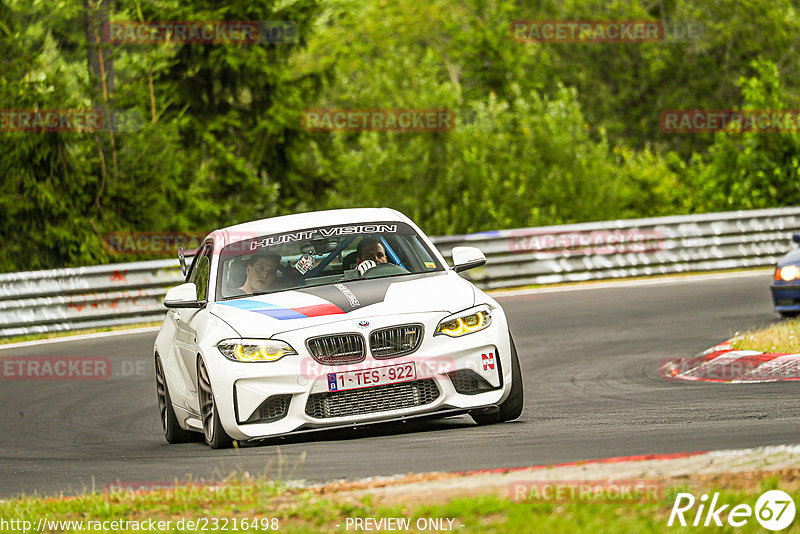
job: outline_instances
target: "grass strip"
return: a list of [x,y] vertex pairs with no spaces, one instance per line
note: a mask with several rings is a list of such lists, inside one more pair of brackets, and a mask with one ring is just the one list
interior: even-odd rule
[[[546,501],[530,498],[517,501],[497,493],[431,498],[421,494],[409,499],[376,499],[370,493],[354,496],[348,492],[326,495],[307,488],[294,489],[283,484],[266,481],[228,481],[218,485],[182,484],[166,489],[142,492],[118,490],[60,498],[24,496],[0,502],[0,525],[11,520],[27,521],[36,526],[42,517],[48,518],[50,529],[42,528],[43,532],[141,532],[136,528],[88,528],[104,521],[172,521],[168,532],[231,531],[312,533],[365,531],[352,527],[356,518],[378,521],[382,518],[408,519],[409,532],[444,532],[449,528],[458,533],[550,532],[559,533],[585,532],[594,534],[628,532],[689,532],[697,529],[690,525],[697,511],[697,505],[685,515],[689,522],[688,527],[666,526],[678,492],[689,492],[695,495],[719,493],[718,504],[731,504],[720,517],[725,522],[729,510],[737,504],[747,504],[754,508],[760,494],[769,489],[782,489],[788,492],[796,503],[800,503],[800,491],[795,480],[787,484],[786,477],[767,474],[751,484],[739,487],[710,482],[700,487],[696,484],[665,485],[663,493],[654,501],[625,502],[578,500]],[[750,517],[746,525],[735,529],[725,523],[725,532],[764,532],[755,517]],[[54,527],[52,521],[82,521],[83,531],[77,524]],[[800,532],[800,520],[796,519],[793,524],[781,532]],[[2,532],[22,532],[22,529],[4,528]],[[202,523],[188,528],[187,519]]]
[[752,350],[770,353],[778,353],[795,354],[800,353],[800,320],[793,319],[779,322],[762,329],[749,331],[735,338],[731,343],[732,348],[739,350]]

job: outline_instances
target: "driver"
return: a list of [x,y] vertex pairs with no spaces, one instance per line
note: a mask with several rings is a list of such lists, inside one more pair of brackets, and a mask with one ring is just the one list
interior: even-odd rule
[[387,256],[383,246],[378,238],[372,236],[363,238],[359,243],[356,252],[356,265],[359,273],[363,276],[366,271],[374,267],[378,264],[383,264],[387,263]]
[[248,295],[253,293],[267,290],[274,284],[277,276],[277,269],[280,264],[281,256],[276,253],[267,251],[255,253],[247,262],[246,273],[246,279],[243,285],[239,289],[243,294]]

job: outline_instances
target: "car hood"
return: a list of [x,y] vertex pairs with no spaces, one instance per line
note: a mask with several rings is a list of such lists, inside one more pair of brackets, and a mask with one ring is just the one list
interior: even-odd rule
[[789,264],[800,264],[800,247],[788,253],[779,260],[778,264],[779,268]]
[[437,273],[350,281],[329,285],[308,287],[263,295],[211,303],[210,311],[235,329],[242,337],[267,338],[281,332],[316,326],[348,319],[366,318],[387,315],[434,312],[452,313],[471,307],[475,302],[475,293],[472,285],[451,271]]

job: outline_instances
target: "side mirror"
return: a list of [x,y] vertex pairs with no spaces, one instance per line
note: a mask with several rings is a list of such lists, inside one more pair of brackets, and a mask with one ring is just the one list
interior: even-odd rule
[[163,304],[168,308],[200,308],[204,307],[205,303],[197,300],[197,289],[194,283],[189,282],[179,285],[168,290],[165,296]]
[[796,243],[800,244],[800,233],[794,233],[792,237],[793,241]]
[[487,260],[485,256],[480,249],[473,247],[454,247],[451,252],[455,271],[460,272],[479,267],[485,265]]
[[187,263],[187,259],[192,257],[196,255],[198,249],[185,249],[181,246],[179,246],[177,252],[181,270],[182,274],[186,276],[189,266]]

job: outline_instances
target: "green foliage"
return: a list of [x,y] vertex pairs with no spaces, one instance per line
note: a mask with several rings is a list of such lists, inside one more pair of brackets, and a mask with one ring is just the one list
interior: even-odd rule
[[[800,132],[771,133],[757,132],[737,132],[734,126],[729,131],[715,134],[714,142],[706,155],[697,155],[689,171],[689,178],[692,182],[693,204],[692,208],[698,211],[711,211],[766,208],[778,205],[795,205],[800,203]],[[791,98],[781,83],[776,65],[768,61],[752,61],[752,67],[756,74],[752,77],[741,77],[738,83],[744,96],[743,110],[797,110],[797,99]]]
[[[520,19],[615,20],[655,20],[698,24],[702,35],[701,39],[676,39],[652,43],[617,43],[531,44],[521,45],[536,51],[535,62],[546,65],[546,87],[552,91],[559,82],[575,88],[589,123],[605,126],[611,143],[624,142],[639,150],[648,144],[675,151],[687,160],[693,152],[704,152],[710,143],[710,136],[665,134],[660,130],[659,119],[661,110],[680,109],[731,109],[741,105],[743,99],[738,77],[755,75],[751,62],[757,57],[780,65],[781,76],[788,80],[800,80],[800,63],[795,59],[800,28],[796,2],[789,0],[721,0],[710,2],[699,0],[676,0],[665,2],[586,0],[567,0],[556,2],[547,2],[518,14]],[[796,83],[791,91],[797,96],[800,88]]]
[[551,92],[543,91],[546,68],[537,67],[536,54],[508,37],[508,22],[514,18],[513,3],[498,2],[481,9],[477,3],[453,5],[443,0],[422,5],[413,0],[406,0],[384,7],[369,3],[364,10],[352,10],[344,3],[336,24],[321,32],[308,51],[326,57],[347,35],[354,43],[345,50],[337,49],[335,85],[324,94],[322,103],[333,108],[448,108],[457,110],[458,125],[453,131],[409,134],[376,132],[318,134],[307,152],[307,166],[336,185],[328,206],[385,205],[399,209],[424,225],[425,230],[439,234],[672,213],[679,208],[674,187],[677,178],[660,155],[648,146],[638,153],[621,141],[612,150],[603,127],[591,126],[583,113],[577,91],[557,84]]
[[[0,257],[0,270],[12,270],[20,268],[37,269],[64,265],[98,251],[92,250],[90,221],[81,215],[85,207],[91,205],[94,180],[88,173],[82,156],[86,154],[69,139],[82,134],[50,133],[34,135],[18,132],[0,131],[0,214],[0,235],[4,241],[3,253]],[[79,103],[72,95],[62,77],[63,71],[58,65],[48,70],[45,62],[53,42],[44,38],[35,51],[22,46],[23,26],[3,4],[0,8],[0,52],[4,65],[0,79],[0,99],[3,108],[12,107],[6,104],[12,102],[17,109],[68,107]]]
[[613,218],[620,215],[641,216],[660,214],[659,209],[667,211],[675,177],[650,150],[639,154],[620,146],[613,155],[605,141],[595,142],[591,138],[573,90],[562,88],[554,98],[544,97],[537,93],[517,94],[511,103],[499,101],[494,95],[483,101],[471,103],[470,113],[461,113],[470,119],[451,132],[432,133],[427,136],[399,133],[366,132],[356,136],[343,133],[336,134],[330,150],[329,172],[350,178],[340,181],[331,205],[335,207],[381,204],[396,208],[417,220],[425,221],[428,231],[441,234]]
[[[299,127],[299,111],[320,81],[315,71],[294,78],[287,58],[302,44],[212,45],[168,44],[149,46],[85,41],[85,14],[79,4],[49,0],[7,0],[0,4],[0,62],[0,106],[4,109],[87,109],[95,106],[132,119],[124,130],[89,133],[61,132],[0,132],[0,234],[7,244],[0,265],[4,271],[135,260],[137,256],[114,256],[102,245],[106,233],[123,230],[144,232],[177,231],[204,232],[223,225],[284,213],[305,204],[310,194],[321,194],[293,172],[292,156],[306,134]],[[269,0],[233,2],[219,8],[176,1],[144,4],[134,0],[117,3],[111,20],[289,20],[297,24],[302,36],[318,6],[311,0],[288,4]],[[96,50],[113,61],[113,81],[107,72],[107,99],[90,89],[96,81],[87,67],[87,51]]]

